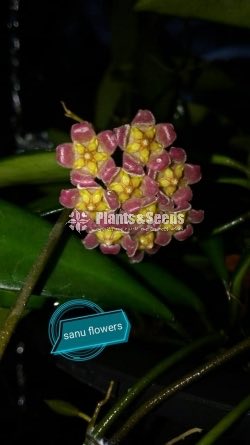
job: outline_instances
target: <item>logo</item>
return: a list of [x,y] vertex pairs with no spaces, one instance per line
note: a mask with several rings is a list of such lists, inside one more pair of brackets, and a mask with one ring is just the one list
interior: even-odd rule
[[76,229],[79,233],[87,229],[87,223],[89,219],[86,213],[84,212],[80,212],[77,210],[75,210],[71,212],[69,216],[70,218],[68,222],[70,229],[72,230]]
[[[65,303],[61,305],[56,309],[51,318],[49,324],[49,336],[52,346],[51,354],[60,355],[66,358],[76,361],[84,361],[92,359],[101,353],[106,346],[127,342],[128,340],[131,326],[124,311],[120,309],[112,311],[105,312],[96,304],[87,300],[77,299]],[[80,311],[84,309],[92,312],[90,314],[74,318],[67,318],[67,314],[76,309]]]

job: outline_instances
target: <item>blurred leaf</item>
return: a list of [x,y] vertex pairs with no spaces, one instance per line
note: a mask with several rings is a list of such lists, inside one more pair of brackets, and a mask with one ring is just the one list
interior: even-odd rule
[[168,302],[178,305],[191,307],[197,311],[204,311],[204,307],[202,302],[192,289],[189,288],[185,283],[168,272],[162,267],[154,264],[154,263],[143,262],[138,264],[133,265],[133,271],[139,275],[143,280],[148,285]]
[[[111,305],[116,308],[119,306],[162,317],[171,325],[174,317],[171,311],[150,292],[113,260],[97,251],[85,250],[79,240],[74,239],[73,232],[56,264],[51,262],[48,267],[49,276],[42,288],[42,294],[59,298],[77,298],[81,297],[88,298],[103,305]],[[21,287],[29,270],[45,241],[51,228],[50,224],[38,217],[1,200],[0,205],[1,222],[0,227],[0,259],[2,266],[0,276],[0,288],[7,290],[16,290]]]
[[1,306],[0,311],[0,327],[1,327],[7,317],[9,311],[7,310],[9,309],[3,308]]
[[58,414],[71,417],[79,417],[83,418],[88,422],[90,422],[91,418],[85,414],[79,411],[79,409],[73,405],[71,403],[60,400],[45,400],[45,402],[49,407],[51,409]]
[[[0,305],[2,309],[7,311],[12,305],[14,300],[16,299],[19,288],[15,290],[8,289],[4,289],[0,288]],[[44,302],[44,299],[45,295],[41,296],[42,295],[36,295],[32,294],[29,299],[27,307],[27,312],[32,309],[38,309],[42,307]],[[61,297],[60,298],[60,302],[66,301],[67,300]],[[50,295],[46,295],[47,298]]]
[[110,123],[114,114],[119,101],[123,94],[125,89],[125,83],[114,76],[114,71],[111,66],[106,72],[100,84],[97,95],[96,102],[95,120],[95,124],[98,128],[102,130],[106,128]]
[[207,328],[211,329],[210,323],[206,318],[206,309],[198,295],[183,282],[160,266],[153,263],[145,262],[133,265],[133,271],[147,284],[148,288],[161,297],[169,304],[178,306],[189,307],[199,313],[201,319]]
[[234,148],[238,148],[243,149],[247,151],[250,151],[250,136],[248,135],[243,135],[239,136],[236,136],[231,138],[229,141],[230,146]]
[[224,166],[238,170],[244,173],[248,176],[250,175],[250,168],[249,168],[243,164],[227,156],[216,154],[214,154],[211,158],[211,163]]
[[187,107],[190,117],[190,119],[193,125],[198,125],[206,118],[210,111],[207,107],[192,102],[188,102],[190,103],[187,103]]
[[228,90],[234,86],[232,79],[221,69],[213,65],[208,64],[204,64],[203,68],[200,74],[195,83],[195,92],[197,93],[212,92],[224,90]]
[[237,26],[250,27],[250,2],[247,0],[209,0],[205,1],[195,0],[190,1],[184,0],[138,0],[134,8],[139,11],[151,11],[163,14],[168,14],[176,16],[197,18],[219,22]]
[[218,276],[222,281],[226,288],[228,287],[228,271],[226,267],[225,261],[225,257],[224,248],[222,240],[219,236],[214,236],[212,237],[207,239],[203,241],[202,241],[201,245],[205,252]]
[[38,152],[40,153],[28,154],[23,154],[0,160],[0,187],[12,186],[18,184],[41,184],[48,183],[65,182],[69,181],[69,171],[66,169],[61,167],[56,163],[55,156],[55,152]]
[[250,253],[248,252],[244,255],[243,255],[232,277],[231,284],[231,291],[232,295],[238,298],[242,297],[241,296],[242,284],[245,277],[250,268]]
[[231,177],[222,177],[217,180],[218,183],[222,183],[226,184],[237,185],[244,188],[249,189],[250,189],[250,180],[245,179],[241,178]]
[[67,133],[55,128],[52,128],[48,130],[48,136],[50,141],[56,146],[64,142],[69,141],[70,141],[70,135]]

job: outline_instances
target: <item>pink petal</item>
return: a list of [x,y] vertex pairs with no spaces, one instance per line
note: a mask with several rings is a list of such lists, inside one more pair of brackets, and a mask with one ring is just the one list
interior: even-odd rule
[[134,255],[136,251],[138,246],[138,242],[129,235],[125,235],[122,239],[121,244],[123,248],[127,251],[127,255],[130,257],[134,256]]
[[104,194],[106,201],[108,204],[111,210],[116,210],[119,206],[119,200],[116,193],[113,191],[107,190],[109,191],[105,191]]
[[92,249],[96,248],[99,244],[99,242],[95,234],[96,233],[89,233],[82,241],[82,242],[86,249]]
[[169,123],[163,123],[161,124],[157,124],[156,127],[156,140],[163,145],[164,149],[165,148],[172,144],[176,138],[176,134],[173,125]]
[[182,164],[186,162],[187,156],[185,150],[181,148],[177,147],[171,147],[170,151],[169,152],[170,156],[172,161],[176,163],[180,163]]
[[150,178],[155,179],[156,179],[157,175],[157,172],[156,171],[149,168],[147,171],[147,174]]
[[140,198],[130,198],[124,203],[122,207],[124,211],[125,211],[128,213],[134,213],[138,211],[142,206],[142,199]]
[[81,187],[96,187],[99,185],[94,181],[93,177],[83,171],[79,170],[72,170],[70,174],[70,180],[72,184],[77,186],[78,185]]
[[158,203],[160,207],[161,210],[166,210],[174,208],[172,200],[161,191],[159,191],[157,196],[158,198]]
[[115,150],[117,146],[117,141],[116,136],[114,132],[110,130],[106,130],[98,134],[98,139],[103,149],[111,155]]
[[77,189],[75,188],[72,189],[62,190],[60,194],[59,200],[60,204],[67,208],[74,208],[76,205],[79,197],[79,193]]
[[169,244],[172,238],[172,235],[167,231],[159,230],[156,235],[155,242],[157,244],[161,246],[165,246]]
[[151,249],[146,249],[147,254],[152,255],[158,252],[160,248],[159,244],[158,246],[155,246]]
[[183,201],[189,201],[192,199],[193,195],[192,191],[190,187],[186,186],[187,187],[181,187],[173,194],[172,198],[176,205],[180,204]]
[[134,256],[130,258],[130,262],[133,263],[138,263],[142,261],[144,257],[144,253],[143,251],[139,251],[137,252],[136,252]]
[[169,154],[164,150],[161,154],[157,155],[152,155],[147,165],[149,168],[150,169],[154,171],[160,171],[167,167],[171,162]]
[[146,125],[148,126],[155,125],[155,119],[153,114],[148,110],[139,110],[134,118],[132,122],[132,125]]
[[82,122],[84,123],[79,123],[72,125],[71,130],[71,137],[72,141],[75,141],[83,144],[91,140],[95,135],[95,133],[93,129],[91,124],[87,122]]
[[127,142],[130,130],[130,125],[128,124],[124,125],[116,128],[114,128],[114,131],[116,138],[117,143],[120,148],[124,149],[127,144]]
[[117,167],[113,159],[114,158],[109,158],[108,160],[104,162],[99,171],[98,176],[105,184],[110,183],[117,174],[119,173],[120,169],[121,168]]
[[179,212],[188,212],[191,208],[191,204],[189,202],[185,201],[180,201],[176,207],[175,210]]
[[141,186],[141,188],[143,192],[144,195],[154,195],[158,192],[159,188],[157,182],[148,176],[145,176],[143,179]]
[[188,184],[193,184],[198,182],[201,178],[201,170],[199,165],[185,164],[184,169],[184,179],[186,179]]
[[144,173],[143,166],[134,160],[136,159],[126,153],[124,153],[123,156],[123,167],[127,172],[132,173],[139,175],[145,174]]
[[198,223],[202,222],[204,218],[204,212],[203,210],[199,210],[191,209],[188,214],[188,221],[195,224]]
[[111,254],[115,255],[119,253],[121,248],[119,244],[111,245],[100,244],[100,250],[105,254]]
[[193,230],[192,225],[188,224],[184,230],[180,231],[177,232],[173,235],[175,239],[179,241],[183,241],[189,237],[193,234]]
[[60,144],[56,149],[56,159],[58,163],[64,167],[71,168],[73,164],[74,160],[73,144],[71,143],[63,143],[65,144]]
[[150,195],[146,196],[142,198],[141,199],[141,207],[145,207],[154,203],[157,201],[157,197],[153,195]]

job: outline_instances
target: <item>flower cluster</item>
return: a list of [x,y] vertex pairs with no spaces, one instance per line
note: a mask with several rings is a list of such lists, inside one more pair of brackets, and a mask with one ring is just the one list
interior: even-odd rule
[[[152,255],[162,246],[167,246],[173,237],[181,242],[193,234],[193,224],[203,221],[204,214],[203,210],[195,210],[191,208],[192,192],[190,186],[201,179],[200,166],[186,163],[186,153],[182,148],[171,146],[177,137],[173,125],[169,123],[156,124],[153,114],[147,110],[139,110],[131,123],[114,129],[101,132],[96,134],[91,124],[87,122],[78,123],[73,125],[71,131],[71,142],[62,144],[57,147],[57,161],[61,166],[71,169],[70,180],[74,188],[62,191],[60,197],[60,203],[64,206],[84,213],[87,217],[85,226],[87,234],[83,240],[84,245],[88,250],[99,246],[102,252],[106,254],[117,254],[122,247],[133,262],[141,261],[145,252]],[[104,212],[117,215],[127,213],[137,215],[158,214],[183,212],[184,220],[181,228],[170,222],[153,225],[138,225],[134,227],[123,225],[114,228],[95,223],[97,212]],[[112,156],[119,147],[123,151],[122,166],[117,166]]]

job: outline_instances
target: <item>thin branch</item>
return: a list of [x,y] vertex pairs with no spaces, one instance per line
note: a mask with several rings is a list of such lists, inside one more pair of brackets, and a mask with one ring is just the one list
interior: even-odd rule
[[93,428],[96,422],[96,420],[103,405],[105,405],[109,400],[110,399],[114,384],[114,381],[111,381],[106,394],[105,398],[101,401],[99,401],[97,405],[91,420],[88,426],[88,431],[91,430],[93,430]]
[[77,115],[67,108],[65,103],[62,100],[61,103],[65,113],[64,113],[66,117],[67,117],[80,123],[84,122],[84,119],[83,119]]
[[174,438],[166,443],[165,445],[173,445],[191,435],[197,433],[201,433],[202,431],[202,429],[197,427],[190,429],[189,430]]
[[37,282],[57,244],[62,234],[69,215],[69,210],[65,209],[61,214],[51,231],[46,242],[39,255],[33,264],[24,282],[23,286],[17,296],[16,301],[10,311],[0,331],[0,360],[3,356],[4,352],[20,318],[21,318],[26,307],[30,296]]
[[245,222],[249,219],[250,219],[250,211],[241,215],[233,220],[226,223],[213,229],[212,234],[213,235],[217,235],[226,231],[232,229],[240,224],[244,223]]

